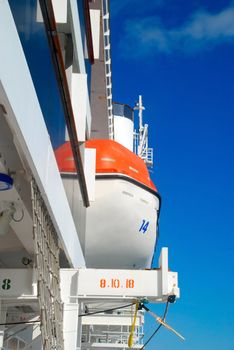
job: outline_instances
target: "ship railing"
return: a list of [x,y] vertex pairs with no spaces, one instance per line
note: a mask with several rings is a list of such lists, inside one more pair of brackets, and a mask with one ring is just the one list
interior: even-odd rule
[[152,167],[153,165],[153,148],[148,147],[148,140],[142,144],[140,146],[140,134],[135,131],[134,134],[134,153],[138,155],[141,159],[143,159],[147,166]]
[[12,349],[19,350],[25,347],[26,346],[26,342],[22,338],[18,336],[13,334],[13,335],[8,337],[6,341],[4,341],[4,346],[0,349],[4,350],[8,350]]
[[148,149],[144,149],[142,153],[142,159],[144,160],[148,167],[149,166],[153,166],[153,148],[146,148]]
[[[82,342],[85,343],[96,343],[121,344],[125,344],[127,347],[128,340],[131,330],[131,326],[127,326],[119,325],[120,326],[115,326],[115,330],[108,329],[108,325],[107,328],[102,330],[101,329],[97,330],[94,329],[91,333],[89,329],[86,333],[82,333]],[[135,331],[135,343],[139,345],[143,343],[143,326],[136,326]],[[104,328],[104,326],[101,327]]]

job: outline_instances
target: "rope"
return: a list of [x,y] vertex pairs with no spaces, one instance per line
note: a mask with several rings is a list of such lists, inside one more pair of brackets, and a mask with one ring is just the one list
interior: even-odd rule
[[128,346],[130,349],[133,345],[134,341],[134,334],[136,322],[138,307],[139,309],[139,303],[137,302],[135,307],[135,311],[133,321],[131,328],[131,329],[128,341]]

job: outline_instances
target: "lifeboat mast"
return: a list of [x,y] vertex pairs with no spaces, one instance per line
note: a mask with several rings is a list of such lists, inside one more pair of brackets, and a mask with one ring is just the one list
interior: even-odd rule
[[153,165],[153,148],[149,148],[148,145],[148,124],[143,124],[143,110],[145,110],[145,107],[143,106],[142,99],[142,95],[139,95],[139,99],[134,108],[134,110],[138,110],[139,111],[138,116],[138,128],[139,126],[138,132],[134,131],[134,151],[139,157],[143,159],[147,166],[152,167]]

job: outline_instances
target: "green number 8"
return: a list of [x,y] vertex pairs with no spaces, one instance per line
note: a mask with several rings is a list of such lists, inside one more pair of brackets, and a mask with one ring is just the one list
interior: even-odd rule
[[3,280],[2,289],[5,290],[9,290],[11,287],[11,280],[9,279],[5,279]]

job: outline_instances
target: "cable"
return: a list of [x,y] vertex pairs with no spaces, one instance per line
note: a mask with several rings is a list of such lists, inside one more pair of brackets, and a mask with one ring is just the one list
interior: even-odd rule
[[17,325],[20,324],[31,324],[38,323],[42,322],[39,320],[35,320],[37,321],[28,321],[12,322],[4,323],[0,323],[0,326]]
[[[21,329],[11,334],[10,334],[6,337],[4,337],[4,342],[11,338],[27,329],[27,325],[26,327],[24,327]],[[34,330],[39,326],[40,325],[37,325]]]
[[[162,324],[160,324],[148,339],[144,345],[139,349],[142,350],[148,345],[148,344],[156,334],[162,326]],[[169,300],[168,298],[165,309],[162,319],[164,322],[166,317],[166,316],[168,312],[169,304]]]
[[81,314],[77,317],[81,317],[93,315],[97,314],[102,313],[113,311],[120,309],[126,308],[132,306],[136,304],[136,302],[133,303],[121,306],[114,308],[103,310],[98,311],[94,312],[87,313],[83,314]]
[[27,329],[27,326],[26,326],[10,335],[9,335],[5,337],[4,335],[4,342],[5,342],[9,339],[13,337],[18,334]]

